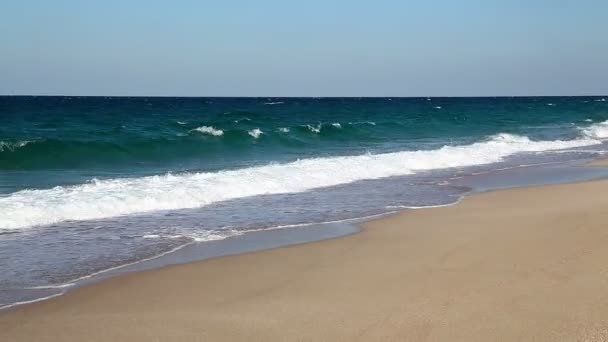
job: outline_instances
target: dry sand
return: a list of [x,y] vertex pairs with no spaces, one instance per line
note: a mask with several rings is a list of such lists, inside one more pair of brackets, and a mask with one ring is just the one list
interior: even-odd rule
[[11,309],[0,314],[0,341],[385,341],[608,341],[608,181],[593,182],[492,192],[473,196],[454,206],[410,211],[365,224],[362,232],[345,238],[221,258],[123,276],[75,290],[64,296],[43,302]]

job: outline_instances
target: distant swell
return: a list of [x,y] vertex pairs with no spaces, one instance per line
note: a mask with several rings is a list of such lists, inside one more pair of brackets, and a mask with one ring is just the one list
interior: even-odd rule
[[160,137],[148,139],[135,139],[128,141],[110,140],[106,141],[100,140],[87,141],[83,140],[72,140],[42,139],[34,141],[11,143],[3,142],[0,146],[0,170],[25,169],[38,169],[73,168],[122,163],[131,163],[141,160],[156,160],[160,158],[173,158],[187,154],[192,154],[204,152],[204,147],[186,140],[177,140],[182,137],[170,139]]
[[22,141],[10,142],[0,141],[0,152],[14,152],[18,149],[28,145],[29,144],[33,143],[36,141],[31,141],[25,140],[27,141]]
[[[347,143],[358,146],[385,140],[416,138],[415,133],[408,133],[409,127],[403,123],[388,121],[377,123],[373,121],[333,122],[322,122],[273,127],[238,116],[241,123],[234,124],[231,116],[227,122],[185,127],[186,122],[175,123],[174,131],[158,132],[147,135],[129,135],[124,133],[92,138],[44,138],[34,137],[18,140],[0,139],[0,170],[18,170],[82,168],[111,167],[119,165],[145,165],[150,162],[171,164],[171,162],[189,158],[200,160],[219,155],[235,155],[248,149],[263,148],[273,152],[279,149],[305,149],[316,148],[320,150],[336,142]],[[608,121],[606,121],[573,129],[574,133],[590,139],[608,139]],[[564,126],[569,129],[574,126]],[[454,137],[457,143],[459,137]]]
[[205,158],[208,153],[219,153],[228,154],[261,144],[269,148],[296,148],[304,140],[314,138],[313,143],[336,140],[351,141],[356,145],[373,138],[374,133],[364,130],[372,124],[364,123],[323,123],[296,125],[289,127],[266,128],[242,117],[238,123],[211,124],[191,127],[182,127],[187,124],[181,120],[175,123],[178,128],[174,132],[162,134],[157,133],[149,135],[111,135],[101,138],[50,138],[9,141],[0,139],[0,170],[31,169],[83,168],[121,164],[128,164],[175,160],[182,158]]
[[[299,192],[363,180],[412,174],[418,171],[494,163],[516,153],[565,149],[602,143],[597,138],[605,133],[604,128],[607,123],[593,126],[593,132],[585,131],[585,136],[573,140],[533,141],[526,137],[503,133],[469,145],[447,146],[432,150],[405,151],[390,153],[303,159],[295,162],[212,172],[191,173],[122,179],[98,180],[75,186],[58,186],[52,189],[36,190],[22,190],[0,198],[0,229],[19,229],[71,220],[81,220],[105,218],[152,211],[203,207],[215,202],[257,195]],[[259,137],[263,133],[253,130],[250,135]]]

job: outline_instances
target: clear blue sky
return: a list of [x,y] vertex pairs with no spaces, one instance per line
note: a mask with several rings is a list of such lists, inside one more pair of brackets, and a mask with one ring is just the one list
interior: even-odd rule
[[555,0],[403,1],[259,0],[175,1],[1,0],[0,5],[0,94],[120,95],[245,96],[409,96],[556,95],[608,94],[608,0]]

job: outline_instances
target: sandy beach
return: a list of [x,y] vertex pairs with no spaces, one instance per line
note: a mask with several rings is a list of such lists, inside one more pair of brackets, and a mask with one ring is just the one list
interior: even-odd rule
[[453,206],[409,211],[364,224],[362,232],[348,237],[204,261],[122,276],[76,290],[54,299],[0,312],[0,341],[374,341],[608,341],[608,180],[583,183],[507,190],[474,195]]
[[0,342],[258,342],[309,341],[346,342],[404,341],[423,342],[608,342],[608,39],[605,35],[608,1],[342,1],[41,1],[1,0],[2,61],[0,71]]

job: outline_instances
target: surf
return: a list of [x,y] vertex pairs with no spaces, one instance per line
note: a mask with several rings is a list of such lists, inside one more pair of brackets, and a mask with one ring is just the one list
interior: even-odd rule
[[0,199],[0,229],[16,230],[68,221],[99,219],[155,211],[183,209],[203,207],[216,202],[259,195],[294,193],[366,180],[413,174],[420,171],[488,164],[502,161],[507,157],[517,153],[549,151],[595,145],[602,142],[596,135],[602,135],[605,123],[586,128],[594,130],[595,138],[589,133],[572,140],[535,141],[525,136],[501,133],[468,145],[448,145],[432,150],[417,150],[386,153],[301,159],[286,163],[273,163],[265,165],[213,172],[198,172],[100,180],[94,179],[88,183],[71,186],[59,186],[49,189],[29,189],[12,193]]

